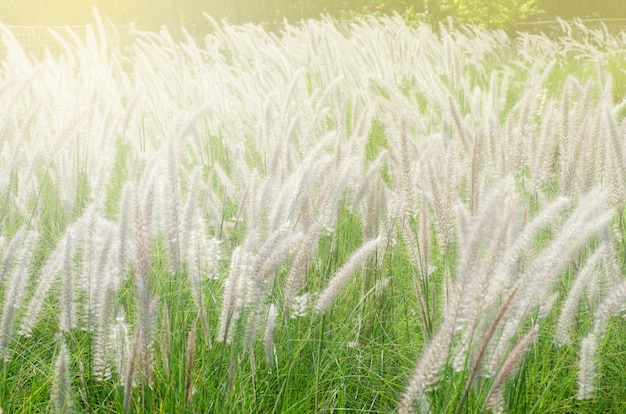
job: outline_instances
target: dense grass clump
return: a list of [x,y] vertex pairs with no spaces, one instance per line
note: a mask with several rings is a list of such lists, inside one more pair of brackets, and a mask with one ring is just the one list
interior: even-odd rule
[[623,358],[626,331],[620,317],[626,298],[624,277],[626,178],[622,55],[626,54],[626,37],[579,27],[577,40],[566,32],[556,39],[522,33],[513,40],[502,32],[410,26],[397,17],[346,22],[308,21],[271,34],[256,26],[218,25],[201,40],[183,33],[184,41],[178,43],[166,32],[134,32],[131,46],[120,49],[98,18],[84,38],[62,43],[63,53],[37,59],[21,48],[7,27],[0,30],[4,54],[0,69],[0,404],[4,412],[392,412],[622,412],[625,399]]

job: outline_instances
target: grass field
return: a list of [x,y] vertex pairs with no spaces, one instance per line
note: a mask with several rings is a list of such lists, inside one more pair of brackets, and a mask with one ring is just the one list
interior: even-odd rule
[[120,46],[115,36],[97,17],[84,38],[59,39],[62,53],[35,58],[21,48],[7,27],[0,27],[5,56],[0,63],[0,404],[4,413],[72,412],[220,413],[399,412],[620,413],[626,411],[626,280],[623,275],[626,256],[626,36],[564,23],[561,37],[521,34],[513,39],[501,32],[408,25],[398,17],[337,23],[327,20],[304,22],[272,34],[259,27],[221,24],[203,38],[174,39],[166,32],[135,32],[131,43]]

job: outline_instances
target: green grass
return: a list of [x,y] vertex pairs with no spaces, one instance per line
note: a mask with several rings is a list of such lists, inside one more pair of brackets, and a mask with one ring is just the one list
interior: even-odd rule
[[[264,348],[259,342],[250,352],[244,352],[237,337],[229,347],[214,341],[214,331],[219,314],[220,282],[216,281],[205,285],[208,333],[198,327],[192,382],[195,391],[189,401],[185,399],[185,347],[191,324],[200,324],[191,299],[186,275],[171,275],[158,247],[151,266],[152,294],[160,299],[157,328],[155,332],[155,379],[152,387],[140,385],[133,392],[132,411],[149,412],[318,412],[340,410],[363,412],[388,412],[394,409],[398,394],[402,392],[406,376],[418,354],[417,344],[423,339],[419,331],[411,328],[416,325],[415,298],[408,295],[410,280],[401,277],[407,269],[406,261],[387,257],[377,273],[366,269],[340,297],[338,305],[327,314],[277,321],[275,365],[271,370],[267,363]],[[30,338],[17,337],[10,347],[16,350],[10,361],[2,363],[3,381],[0,402],[5,412],[43,412],[48,410],[54,363],[58,349],[55,339],[57,304],[50,302]],[[71,359],[73,404],[77,411],[118,412],[122,409],[123,388],[116,373],[111,380],[99,381],[90,376],[93,354],[93,334],[78,331],[65,336]],[[318,260],[320,275],[309,282],[324,287],[324,280],[360,242],[359,219],[344,209],[335,232],[320,241]],[[116,298],[116,306],[126,309],[129,323],[133,321],[135,303],[134,290],[130,278]],[[384,294],[377,293],[372,287],[381,276],[392,279]],[[164,356],[159,350],[163,341],[169,342],[169,368],[163,362]],[[169,310],[170,332],[163,331],[163,308],[166,304]],[[373,278],[364,285],[366,277]]]
[[[25,167],[0,165],[0,171],[9,177],[0,194],[0,235],[9,241],[21,228],[36,230],[42,235],[28,264],[25,298],[32,299],[42,268],[70,228],[90,207],[97,208],[103,231],[117,232],[124,187],[129,182],[138,187],[152,167],[158,218],[149,253],[148,291],[155,308],[142,309],[136,263],[131,260],[121,270],[109,265],[92,271],[101,279],[118,270],[120,275],[107,316],[110,325],[123,316],[129,330],[129,353],[123,357],[124,367],[137,375],[132,388],[112,362],[110,378],[95,378],[97,322],[79,308],[80,328],[60,333],[64,269],[58,270],[31,336],[11,335],[8,358],[0,363],[0,406],[5,413],[41,413],[54,411],[52,392],[62,342],[68,348],[72,406],[75,412],[240,413],[394,412],[423,353],[444,324],[462,256],[463,205],[472,219],[479,209],[470,198],[511,174],[521,205],[503,239],[502,245],[556,197],[569,196],[574,203],[558,217],[564,222],[584,194],[568,193],[560,186],[561,168],[556,155],[549,153],[551,174],[534,189],[525,184],[534,177],[530,163],[515,165],[509,152],[491,157],[481,115],[494,119],[502,140],[515,136],[516,123],[530,120],[536,128],[551,128],[548,148],[557,149],[561,124],[544,125],[542,114],[526,114],[524,104],[533,109],[541,98],[558,107],[569,77],[593,88],[590,105],[596,110],[604,77],[612,79],[612,105],[623,100],[626,80],[621,49],[581,63],[571,52],[556,57],[551,67],[543,55],[533,64],[518,59],[510,44],[502,45],[480,62],[462,64],[472,50],[472,39],[449,46],[463,68],[449,68],[433,47],[425,63],[434,72],[431,84],[405,72],[392,79],[358,78],[364,100],[339,81],[326,96],[328,76],[313,65],[303,72],[298,100],[280,102],[280,90],[269,98],[301,117],[290,136],[287,130],[292,121],[275,114],[271,140],[289,139],[287,146],[272,146],[255,135],[261,114],[241,111],[235,135],[228,120],[212,123],[201,116],[177,143],[180,193],[188,198],[194,171],[199,173],[201,190],[193,196],[203,232],[221,241],[222,252],[215,277],[202,276],[200,291],[194,293],[190,262],[173,274],[168,259],[167,221],[173,211],[162,208],[170,187],[157,187],[170,179],[165,172],[171,146],[157,142],[169,120],[160,118],[151,125],[148,110],[114,142],[110,179],[104,188],[92,188],[97,170],[77,159],[67,187],[62,162],[55,159],[31,169],[38,192],[31,194]],[[341,187],[329,209],[334,215],[322,232],[305,272],[301,293],[321,292],[363,242],[382,233],[380,248],[353,273],[326,313],[310,310],[301,316],[282,308],[295,245],[264,285],[257,336],[250,347],[246,342],[247,319],[255,309],[248,302],[230,328],[231,342],[217,340],[233,252],[243,245],[256,253],[271,230],[267,212],[274,200],[256,185],[290,186],[308,202],[288,225],[290,232],[302,231],[299,220],[321,220],[313,209],[329,194],[317,194],[339,174],[328,170],[291,182],[309,149],[330,132],[339,135],[319,152],[319,162],[330,169],[326,156],[340,160],[345,149],[360,148],[348,167],[366,172],[384,152],[378,178],[386,192],[375,193],[373,184],[359,203],[353,201],[358,185]],[[590,400],[576,400],[580,342],[593,327],[596,307],[582,299],[570,343],[560,347],[552,343],[560,310],[580,268],[601,242],[608,240],[616,249],[621,267],[626,263],[625,209],[616,206],[613,230],[589,237],[574,261],[560,274],[555,305],[544,318],[535,306],[527,310],[519,324],[515,340],[538,322],[538,335],[505,383],[504,408],[509,413],[618,413],[626,411],[626,324],[621,317],[611,317],[598,345],[596,396]],[[472,368],[469,352],[461,370],[455,370],[452,351],[460,344],[463,326],[460,322],[438,376],[424,391],[433,413],[483,413],[496,379]],[[144,316],[155,311],[149,356],[154,370],[151,381],[140,379],[139,341],[135,337]],[[447,244],[442,240],[433,179],[438,190],[451,192],[455,237]],[[560,221],[532,234],[532,247],[516,260],[517,276],[558,234]],[[481,315],[480,323],[488,325],[505,305],[511,286],[499,290]],[[69,265],[78,272],[88,250],[107,242],[97,239],[76,247]],[[279,310],[269,355],[263,331],[270,304]],[[7,303],[14,262],[0,269],[0,303]],[[364,215],[380,197],[383,213],[374,222]],[[490,248],[491,239],[477,241],[479,266]],[[113,261],[118,244],[98,252],[102,263]],[[528,98],[528,79],[539,84],[545,96]],[[241,96],[244,76],[223,84]],[[417,205],[400,206],[405,191],[418,199]],[[130,220],[136,225],[146,205],[138,204]],[[440,135],[425,143],[420,140],[424,131]],[[0,266],[9,247],[0,239]],[[77,304],[86,305],[88,293],[79,290]],[[194,98],[190,87],[191,106],[200,105],[207,96]],[[476,172],[478,184],[466,178],[468,170]],[[598,184],[609,187],[611,176],[602,176]],[[602,161],[603,173],[610,169],[608,154]],[[163,72],[177,68],[159,60]],[[367,128],[356,131],[361,114]],[[26,312],[19,306],[16,327]],[[513,164],[517,170],[493,173]],[[72,229],[75,240],[86,229]],[[176,220],[182,222],[186,213],[182,207]],[[463,138],[462,123],[467,122],[468,136]],[[499,211],[483,223],[487,229]],[[62,188],[73,188],[74,194],[62,194]],[[471,163],[475,148],[479,166]],[[458,149],[466,137],[468,150]],[[449,107],[457,105],[459,120]],[[259,180],[242,177],[243,170]],[[231,106],[250,104],[242,99]],[[491,91],[496,102],[487,104]],[[393,136],[403,127],[403,137]],[[494,338],[502,333],[496,325]]]

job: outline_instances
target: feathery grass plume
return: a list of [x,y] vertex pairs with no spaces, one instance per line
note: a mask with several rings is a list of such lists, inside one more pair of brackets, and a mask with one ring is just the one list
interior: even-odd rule
[[168,176],[166,194],[166,208],[165,217],[169,264],[170,262],[170,270],[172,274],[179,274],[182,270],[182,244],[180,239],[181,233],[181,218],[178,213],[182,210],[182,205],[180,193],[178,151],[173,139],[170,138],[170,143],[168,161]]
[[234,219],[233,236],[237,235],[237,230],[242,223],[245,223],[246,228],[255,229],[253,232],[249,232],[246,236],[248,242],[252,245],[258,245],[262,236],[261,232],[259,230],[263,227],[259,222],[259,217],[256,210],[255,199],[258,193],[258,189],[255,187],[259,186],[259,177],[255,173],[254,176],[248,179],[249,184],[244,183],[245,190],[240,196],[240,200],[238,200],[238,208],[237,213]]
[[[106,30],[103,19],[101,17],[96,6],[93,6],[91,10],[94,18],[96,31],[97,32],[99,44],[97,49],[102,59],[105,60],[107,55],[110,51],[112,45],[108,45],[108,40],[113,37],[110,31]],[[107,20],[107,23],[111,23],[111,22]]]
[[269,307],[266,321],[264,337],[266,358],[267,363],[271,371],[274,367],[274,360],[275,348],[274,339],[276,327],[276,323],[277,315],[276,307],[273,302]]
[[157,300],[153,298],[146,309],[141,311],[140,315],[141,319],[138,321],[137,328],[135,335],[137,339],[136,346],[136,351],[138,378],[141,383],[149,386],[153,386],[154,376],[154,369],[153,332],[155,324]]
[[527,267],[524,272],[523,278],[529,282],[523,285],[520,294],[529,305],[539,305],[545,301],[547,297],[551,296],[560,275],[566,265],[573,261],[580,250],[591,238],[598,235],[607,230],[614,213],[608,206],[605,195],[599,190],[594,190],[580,199],[576,208],[561,227],[547,247],[543,249]]
[[[186,263],[191,283],[191,289],[199,312],[203,308],[202,301],[202,293],[201,274],[207,270],[202,262],[207,262],[202,259],[208,256],[209,261],[216,256],[209,251],[209,247],[204,234],[204,224],[198,213],[197,200],[200,183],[200,174],[197,168],[192,175],[192,181],[191,188],[188,194],[181,225],[181,253],[182,257]],[[202,249],[202,253],[198,252]]]
[[370,256],[373,253],[377,250],[379,243],[384,243],[384,237],[381,235],[362,244],[346,261],[330,280],[327,285],[317,298],[314,309],[318,312],[323,313],[329,310],[334,300],[356,271]]
[[221,190],[223,194],[224,199],[232,200],[237,198],[237,195],[239,192],[238,188],[233,181],[233,180],[229,175],[224,167],[217,162],[213,167],[212,171],[215,175],[218,181],[221,186]]
[[590,296],[594,302],[593,301],[593,306],[597,309],[602,300],[605,295],[606,291],[603,291],[602,288],[615,286],[619,285],[622,280],[622,270],[620,262],[620,256],[617,250],[617,243],[614,242],[609,230],[606,233],[602,235],[602,239],[606,246],[605,255],[602,261],[603,281],[606,286],[590,286]]
[[[350,175],[354,174],[354,166],[362,163],[358,160],[348,161],[349,156],[342,154],[341,146],[338,146],[335,155],[335,165],[328,166],[338,172],[335,180],[325,180],[322,184],[316,203],[315,210],[318,214],[317,218],[326,229],[333,228],[339,212],[341,204],[344,199],[344,195],[352,178]],[[345,163],[342,159],[346,159]]]
[[5,284],[6,288],[3,300],[4,302],[2,317],[0,324],[0,358],[8,361],[10,354],[8,347],[14,333],[14,325],[17,314],[22,305],[22,301],[25,293],[29,276],[29,270],[36,245],[39,239],[39,234],[33,231],[29,231],[25,234],[23,242],[16,253],[16,257],[14,265]]
[[271,233],[263,245],[259,250],[257,256],[257,262],[255,265],[255,276],[262,282],[271,282],[274,280],[271,277],[292,251],[294,246],[298,244],[303,239],[304,234],[300,232],[294,231],[288,226],[284,226],[276,230]]
[[108,307],[113,305],[113,303],[107,303],[107,295],[102,293],[109,289],[115,290],[119,282],[119,273],[116,268],[119,263],[117,255],[118,251],[114,249],[114,245],[117,239],[117,227],[112,223],[102,218],[98,218],[95,224],[94,231],[97,235],[90,241],[96,245],[92,249],[98,259],[94,261],[92,271],[87,282],[86,291],[88,302],[86,312],[88,327],[90,330],[98,325],[102,321],[100,317],[104,314],[110,315],[104,319],[109,320],[113,311]]
[[526,318],[530,310],[537,310],[539,320],[543,320],[554,304],[556,291],[559,286],[560,276],[567,265],[576,259],[584,245],[591,239],[599,234],[606,233],[608,224],[613,213],[608,209],[605,198],[595,190],[580,200],[578,206],[566,221],[556,232],[551,242],[526,265],[522,273],[517,279],[524,282],[520,286],[516,304],[512,308],[510,313],[501,330],[496,342],[492,345],[487,371],[492,372],[494,362],[502,360],[508,351],[509,343],[513,339],[521,324]]
[[[98,255],[96,250],[100,245],[99,241],[93,241],[96,237],[97,233],[98,206],[94,203],[87,207],[82,217],[78,220],[76,228],[80,231],[76,241],[76,245],[82,245],[81,249],[78,278],[78,284],[81,292],[86,292],[88,312],[90,311],[92,304],[91,284],[94,278],[93,275],[96,271],[98,265],[97,261]],[[87,323],[90,324],[90,319],[92,315],[88,313],[86,316],[88,319]]]
[[465,123],[460,112],[459,108],[457,104],[452,96],[448,96],[448,102],[453,121],[458,131],[461,141],[463,152],[467,154],[470,154],[472,150],[472,135],[468,127]]
[[209,337],[208,331],[209,331],[207,311],[205,302],[204,279],[217,279],[218,263],[221,256],[219,241],[215,239],[208,239],[203,229],[204,223],[198,222],[195,229],[191,233],[187,249],[187,266],[190,282],[191,292],[199,319],[203,335],[208,341]]
[[129,375],[127,362],[133,350],[131,350],[131,339],[130,327],[126,321],[124,310],[119,310],[115,319],[115,323],[109,326],[109,336],[107,340],[109,345],[107,352],[109,352],[108,358],[118,374],[120,378],[120,385],[124,386],[127,376]]
[[596,165],[598,145],[597,141],[597,137],[594,133],[595,126],[597,125],[598,111],[594,104],[594,95],[596,88],[592,81],[587,81],[584,85],[580,85],[581,103],[576,108],[574,121],[577,125],[572,128],[576,131],[576,142],[573,151],[573,159],[575,164],[572,169],[575,172],[571,175],[577,180],[576,185],[577,194],[583,193],[591,190],[592,187],[601,183],[596,178]]
[[26,226],[21,226],[19,229],[9,242],[4,242],[9,245],[4,249],[4,254],[1,262],[0,263],[0,282],[5,283],[5,279],[9,277],[9,271],[15,263],[16,257],[18,257],[18,250],[22,245],[27,234],[27,230]]
[[111,279],[107,278],[102,286],[98,287],[99,294],[102,298],[100,301],[99,309],[96,315],[97,319],[94,331],[93,350],[93,367],[92,371],[95,378],[101,380],[109,380],[111,377],[111,348],[112,348],[110,331],[113,320],[114,298],[114,287]]
[[475,133],[470,153],[469,172],[468,176],[469,180],[467,184],[467,193],[468,203],[473,210],[477,207],[481,190],[480,186],[482,182],[481,181],[480,171],[483,167],[484,162],[483,159],[483,139],[480,133]]
[[455,329],[453,319],[446,319],[426,346],[413,372],[404,392],[399,401],[398,410],[398,414],[409,414],[415,412],[415,406],[419,403],[422,409],[426,407],[428,403],[425,394],[433,384],[437,382],[439,374],[446,362]]
[[131,352],[127,355],[127,359],[125,362],[126,369],[125,367],[124,371],[126,374],[124,378],[123,389],[123,405],[124,413],[127,414],[130,412],[131,401],[132,397],[132,391],[135,384],[136,371],[136,361],[138,349],[138,337],[134,335],[131,347]]
[[297,247],[284,285],[283,308],[283,313],[286,314],[291,308],[291,304],[293,300],[305,283],[307,275],[309,264],[317,249],[321,232],[321,226],[317,223],[309,228]]
[[618,130],[615,118],[607,104],[607,108],[605,108],[602,120],[603,129],[608,136],[606,152],[609,159],[608,164],[610,167],[607,172],[609,176],[611,188],[611,192],[610,196],[612,201],[616,207],[622,206],[626,197],[626,168],[623,144],[623,136]]
[[548,313],[554,303],[553,298],[556,289],[560,281],[560,276],[566,266],[576,260],[581,250],[590,239],[606,232],[613,213],[607,206],[606,199],[600,191],[596,189],[580,199],[576,208],[562,225],[554,231],[554,236],[548,244],[525,265],[523,272],[518,279],[525,281],[520,287],[518,304],[514,307],[507,323],[507,327],[501,333],[495,354],[504,355],[507,344],[515,333],[516,327],[523,319],[530,309],[540,309],[543,316]]
[[593,332],[597,338],[601,338],[606,328],[606,323],[608,322],[609,318],[618,314],[624,310],[624,305],[626,302],[626,282],[622,281],[622,282],[611,287],[608,293],[602,302],[598,307],[596,311],[593,328]]
[[224,283],[222,291],[222,309],[220,315],[217,337],[218,342],[230,343],[232,339],[232,328],[234,324],[239,318],[244,302],[248,287],[246,282],[252,277],[251,273],[254,267],[254,257],[249,253],[243,250],[243,246],[239,246],[234,249],[231,258],[231,264],[228,275]]
[[14,69],[20,73],[27,73],[28,69],[32,69],[34,65],[27,52],[22,46],[19,40],[15,36],[13,32],[6,26],[3,23],[0,27],[0,31],[2,36],[2,42],[5,53],[5,58],[9,68]]
[[594,359],[598,341],[604,336],[604,332],[606,328],[606,324],[611,316],[618,314],[624,310],[626,301],[626,282],[622,282],[614,286],[612,286],[603,302],[598,307],[595,318],[592,331],[582,340],[580,354],[578,378],[578,399],[588,399],[594,397],[596,371]]
[[73,64],[76,64],[77,58],[79,53],[80,53],[79,49],[85,49],[84,45],[82,41],[75,31],[72,30],[68,27],[66,27],[64,33],[61,33],[57,30],[49,30],[50,35],[54,38],[65,54],[63,57]]
[[144,196],[144,200],[136,200],[134,208],[133,257],[132,264],[134,276],[134,285],[137,296],[136,311],[137,326],[135,334],[135,347],[133,362],[133,370],[137,367],[140,377],[140,381],[148,385],[152,385],[153,375],[152,334],[156,316],[155,300],[151,297],[149,280],[150,272],[150,257],[152,234],[149,221],[152,207],[152,192],[150,188]]
[[94,31],[94,28],[92,24],[87,24],[85,28],[85,52],[89,54],[89,56],[93,62],[97,62],[100,60],[98,55],[100,51],[99,49],[98,40],[96,35]]
[[119,278],[123,279],[126,273],[129,255],[130,245],[132,242],[132,234],[133,230],[132,225],[133,203],[135,199],[135,187],[131,181],[127,181],[124,185],[122,192],[122,198],[120,204],[119,227],[119,238],[118,245],[119,267],[120,273]]
[[145,204],[136,198],[133,209],[134,213],[133,238],[133,256],[131,262],[134,274],[136,287],[138,295],[138,300],[143,304],[147,303],[148,299],[147,285],[145,286],[149,276],[150,268],[152,236],[150,217],[150,211],[152,199],[150,191],[146,196]]
[[501,366],[496,376],[487,398],[487,402],[485,408],[489,410],[493,410],[502,405],[504,389],[506,379],[512,376],[517,366],[529,348],[536,340],[538,335],[539,327],[538,325],[534,325],[515,345],[511,350],[509,354]]
[[456,414],[460,413],[468,396],[475,377],[478,373],[483,360],[483,358],[492,339],[513,301],[518,291],[519,284],[518,282],[511,290],[503,301],[503,302],[494,318],[491,320],[476,351],[472,357],[472,362],[469,370],[468,379],[457,407]]
[[64,341],[60,339],[61,344],[55,365],[55,372],[51,396],[54,414],[67,414],[73,411],[71,387],[70,364],[67,348]]
[[[461,227],[456,279],[448,289],[449,297],[442,328],[452,332],[463,329],[465,339],[460,342],[460,349],[456,349],[457,359],[469,361],[470,377],[461,400],[466,398],[470,386],[482,365],[486,364],[489,372],[493,370],[490,365],[499,364],[509,352],[510,342],[530,307],[546,304],[536,296],[536,288],[531,289],[535,295],[532,299],[526,291],[529,287],[519,282],[521,260],[530,247],[537,232],[555,220],[567,205],[567,201],[561,198],[550,204],[529,223],[521,226],[517,218],[524,208],[519,206],[519,199],[514,193],[512,180],[504,180],[482,199],[472,219],[468,211],[460,216],[466,224]],[[584,198],[552,242],[526,267],[521,279],[534,277],[537,272],[543,273],[540,282],[560,274],[563,264],[568,262],[587,240],[606,226],[610,215],[599,193],[595,192]],[[401,404],[402,409],[408,411],[436,379],[438,372],[448,360],[450,343],[453,333],[448,333],[446,343],[446,349],[440,348],[436,351],[439,358],[435,364],[431,351],[435,353],[435,346],[442,347],[438,342],[429,345],[416,370]],[[507,291],[511,292],[494,317],[481,320],[502,294]],[[580,232],[581,222],[588,226],[580,238],[574,236],[575,228]],[[494,221],[492,211],[499,209],[501,220]],[[566,257],[557,257],[557,251],[567,253]],[[541,289],[553,289],[553,284]],[[539,266],[539,260],[543,260],[544,267]],[[439,333],[432,338],[439,340]],[[565,247],[566,239],[570,246]]]
[[[446,183],[440,183],[436,173],[437,169],[434,165],[429,163],[428,173],[428,177],[431,187],[434,222],[437,236],[437,241],[444,253],[450,248],[454,240],[453,217],[453,205],[450,187],[446,187]],[[451,174],[446,177],[452,183],[454,179],[454,174]],[[447,160],[446,162],[452,162]]]
[[[5,237],[4,236],[0,236],[0,251],[5,252],[6,252],[7,248],[8,243],[9,245],[9,240]],[[4,261],[8,258],[4,257],[3,257],[1,262],[0,263],[4,263]],[[0,269],[3,269],[4,267],[3,265]]]
[[[325,182],[325,175],[333,156],[327,151],[329,146],[334,145],[336,136],[327,134],[309,148],[307,153],[284,183],[278,197],[273,201],[274,205],[269,215],[270,228],[276,229],[288,221],[306,228],[317,222],[318,208],[312,206],[316,199],[315,195],[319,194],[320,183]],[[274,181],[267,176],[266,180]]]
[[[201,193],[201,197],[202,201],[200,210],[200,214],[209,224],[210,228],[217,232],[213,235],[219,240],[219,233],[222,229],[221,225],[223,224],[224,220],[223,214],[226,200],[223,196],[221,199],[215,191],[215,185],[213,184],[203,186]],[[206,183],[215,183],[214,172],[212,169],[206,178]]]
[[395,174],[395,187],[401,194],[401,203],[399,215],[407,213],[414,216],[414,210],[418,204],[417,194],[415,194],[415,185],[413,181],[413,177],[414,163],[417,158],[418,151],[416,143],[408,137],[408,128],[406,124],[406,120],[402,117],[400,124],[394,134],[389,134],[390,139],[395,139],[395,144],[389,154],[392,160],[391,166],[398,166],[392,169]]
[[195,392],[194,385],[194,380],[193,375],[195,358],[196,344],[196,323],[194,322],[189,333],[188,333],[186,342],[185,351],[185,401],[189,404]]
[[[201,220],[198,213],[198,197],[201,180],[200,172],[199,168],[195,168],[190,177],[191,187],[187,195],[187,199],[185,205],[179,207],[183,207],[183,213],[181,219],[179,232],[181,256],[181,261],[185,262],[187,255],[187,250],[190,243],[191,234],[193,230],[191,226],[202,224]],[[198,230],[202,230],[201,226]]]
[[[457,327],[465,329],[458,347],[454,365],[457,370],[463,369],[469,352],[472,356],[475,351],[471,347],[490,325],[485,317],[491,318],[491,309],[497,300],[498,295],[488,296],[490,285],[496,281],[493,271],[503,259],[502,254],[509,242],[515,217],[518,200],[510,195],[512,183],[507,180],[485,195],[475,214],[467,236],[460,238],[456,280],[451,290],[458,290],[457,296],[461,298],[458,304],[457,317]],[[492,212],[499,208],[498,221],[492,219]],[[507,289],[506,285],[499,289]]]
[[[587,154],[589,145],[586,133],[580,133],[575,136],[575,140],[572,144],[571,155],[569,156],[570,160],[568,168],[565,172],[565,184],[564,191],[568,194],[574,196],[578,196],[582,195],[583,191],[587,192],[591,190],[588,186],[584,186],[587,173]],[[577,130],[584,130],[585,128],[584,121],[577,121],[582,124],[577,125]]]
[[161,339],[159,342],[160,348],[161,360],[165,374],[170,379],[171,343],[170,339],[171,333],[171,324],[169,310],[167,303],[163,303],[162,306]]
[[[587,260],[584,266],[578,273],[574,282],[567,295],[560,312],[553,341],[560,346],[567,345],[570,341],[570,331],[575,322],[578,312],[579,307],[585,288],[595,282],[598,283],[599,279],[593,275],[600,272],[599,266],[607,253],[607,242],[603,242],[593,253]],[[594,303],[593,299],[589,298],[588,303]]]
[[506,286],[511,280],[514,271],[519,264],[523,257],[532,247],[533,240],[541,230],[556,222],[560,215],[572,203],[562,196],[555,200],[541,209],[523,229],[512,244],[508,247],[502,256],[502,259],[498,264],[494,271],[487,296],[493,297],[501,286]]
[[363,179],[356,189],[353,202],[353,210],[357,207],[371,190],[372,185],[380,179],[381,172],[388,161],[389,155],[389,151],[383,148],[373,161],[371,161],[367,167],[367,170]]
[[360,209],[363,220],[363,239],[375,238],[377,234],[385,232],[392,228],[391,220],[389,215],[388,207],[389,199],[391,196],[391,192],[381,177],[376,177],[371,182],[371,187],[368,192],[367,198]]
[[562,97],[560,101],[561,107],[560,125],[561,129],[559,137],[557,154],[558,158],[557,162],[560,171],[561,189],[561,194],[568,194],[567,188],[569,176],[571,172],[571,145],[570,140],[572,133],[570,129],[571,109],[571,100],[573,93],[575,79],[570,76],[566,80],[562,93]]
[[[130,131],[132,126],[131,121],[136,119],[133,117],[137,117],[137,113],[140,111],[135,108],[141,108],[145,104],[146,94],[145,89],[143,85],[137,85],[137,86],[132,94],[128,103],[125,108],[123,117],[120,126],[120,130],[124,137],[130,138]],[[131,141],[128,143],[132,145],[135,144],[133,140],[128,139],[126,142]]]
[[[266,212],[267,222],[268,229],[277,229],[284,225],[284,223],[293,222],[298,223],[300,220],[300,214],[302,198],[301,192],[302,178],[302,173],[298,171],[283,179],[273,176],[269,176],[264,179],[260,200],[262,211]],[[281,186],[277,189],[279,181]]]
[[244,349],[250,350],[256,337],[262,322],[261,318],[264,311],[263,303],[269,292],[268,291],[275,282],[276,270],[283,262],[292,250],[294,245],[298,243],[302,238],[303,234],[296,232],[288,235],[288,228],[285,227],[272,233],[259,251],[253,266],[253,270],[250,274],[251,278],[246,281],[246,290],[244,300],[244,305],[249,312],[245,325],[244,340]]
[[[534,85],[542,85],[542,89],[536,90],[531,87],[527,89],[522,98],[523,102],[531,102],[537,99],[538,94],[542,100],[538,105],[536,114],[529,114],[529,133],[534,135],[530,137],[523,135],[525,131],[521,130],[524,141],[521,145],[528,146],[528,159],[524,160],[528,165],[527,171],[529,175],[531,194],[538,192],[543,184],[554,176],[555,167],[554,162],[557,158],[558,142],[555,138],[558,133],[558,126],[556,121],[559,117],[554,101],[546,98],[547,90],[545,86],[549,76],[556,64],[556,60],[546,65],[536,66],[531,69],[525,84]],[[540,130],[538,131],[535,125],[537,117],[539,120]],[[502,151],[506,153],[506,142]]]
[[75,284],[74,283],[74,260],[75,250],[73,238],[73,229],[69,228],[66,233],[63,266],[63,277],[61,291],[60,303],[61,307],[59,317],[59,327],[61,331],[70,332],[76,325],[76,309],[74,295]]
[[[426,302],[426,298],[423,292],[422,283],[428,279],[429,275],[429,264],[428,266],[430,241],[428,236],[419,243],[415,234],[416,233],[411,226],[411,220],[406,216],[402,222],[400,234],[404,242],[407,255],[414,268],[418,269],[421,281],[418,278],[414,271],[412,272],[414,292],[418,303],[420,313],[424,326],[425,332],[431,333],[430,319]],[[426,212],[424,211],[420,214],[419,231],[423,238],[429,231],[423,229],[427,224]]]
[[[457,272],[461,278],[470,277],[480,267],[485,249],[490,251],[494,249],[487,248],[494,240],[498,240],[498,237],[485,237],[485,235],[496,235],[501,232],[501,227],[506,228],[509,224],[512,217],[511,208],[517,204],[513,191],[512,192],[513,184],[511,178],[500,182],[493,186],[491,191],[484,197],[483,202],[479,205],[472,218],[467,229],[468,234],[459,235],[459,242],[460,248],[457,268]],[[503,218],[496,222],[491,214],[499,208]],[[471,214],[470,210],[465,215]],[[461,209],[464,207],[460,206],[457,208]]]
[[[48,293],[55,281],[59,273],[63,270],[64,278],[72,276],[72,270],[71,266],[74,253],[72,243],[72,230],[68,227],[64,238],[57,245],[52,253],[48,258],[42,268],[36,290],[26,308],[26,313],[23,319],[21,327],[19,331],[19,335],[29,336],[38,318]],[[68,326],[64,322],[64,318],[60,316],[61,330]],[[62,302],[65,298],[61,296]],[[68,260],[70,268],[68,270]],[[62,295],[66,293],[62,291]]]
[[[604,153],[605,144],[603,140],[600,136],[601,132],[601,120],[600,111],[597,106],[592,109],[590,109],[592,112],[587,123],[587,131],[585,132],[590,142],[587,156],[588,161],[586,167],[588,170],[590,186],[596,185],[600,185],[603,176],[605,172],[605,164],[607,160],[607,157]],[[594,90],[590,85],[590,89]]]
[[595,333],[591,333],[583,339],[581,343],[580,358],[578,376],[578,384],[577,399],[581,400],[593,398],[595,391],[595,381],[596,375],[594,359],[597,346]]

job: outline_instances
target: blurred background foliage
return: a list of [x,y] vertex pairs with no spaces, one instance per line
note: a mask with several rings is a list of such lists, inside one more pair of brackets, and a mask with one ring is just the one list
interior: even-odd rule
[[162,25],[173,27],[184,25],[191,27],[207,24],[201,13],[206,12],[218,20],[223,18],[232,23],[242,23],[249,22],[275,24],[282,22],[285,18],[290,22],[326,14],[338,18],[371,14],[387,14],[395,11],[409,18],[437,23],[450,17],[458,23],[476,23],[487,27],[506,28],[519,21],[552,19],[556,17],[568,18],[626,18],[626,0],[392,0],[0,0],[0,22],[10,25],[62,25],[81,24],[92,21],[92,7],[96,6],[100,13],[119,25],[135,21],[139,28],[156,28]]

